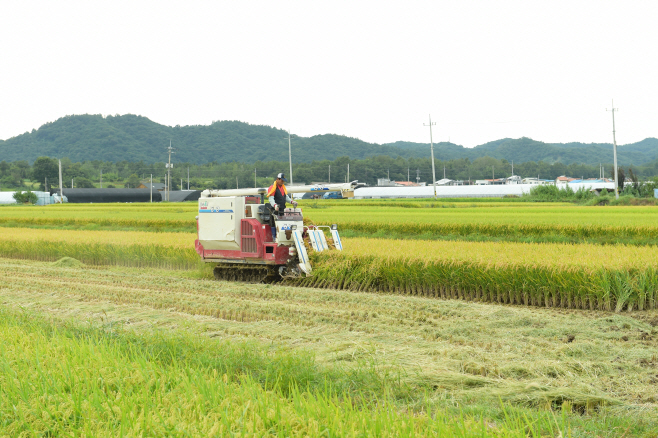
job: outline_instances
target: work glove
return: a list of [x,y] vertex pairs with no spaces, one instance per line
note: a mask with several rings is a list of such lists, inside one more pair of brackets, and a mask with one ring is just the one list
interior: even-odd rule
[[279,206],[277,203],[275,206],[275,211],[279,212],[277,211],[279,211]]
[[294,207],[297,207],[298,203],[295,201],[293,201],[292,204]]

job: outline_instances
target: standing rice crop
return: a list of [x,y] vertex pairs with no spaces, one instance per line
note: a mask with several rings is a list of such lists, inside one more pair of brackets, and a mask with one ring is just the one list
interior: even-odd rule
[[379,291],[413,295],[552,307],[612,310],[655,308],[658,297],[658,254],[653,247],[579,245],[478,242],[430,242],[399,240],[378,240],[375,246],[370,239],[346,239],[344,253],[337,252],[314,254],[314,275],[296,282],[302,285],[364,291]]
[[200,262],[194,247],[195,234],[116,231],[47,230],[38,230],[26,228],[0,228],[0,256],[4,257],[50,261],[65,257],[71,257],[91,265],[114,265],[144,267],[189,268],[197,267]]

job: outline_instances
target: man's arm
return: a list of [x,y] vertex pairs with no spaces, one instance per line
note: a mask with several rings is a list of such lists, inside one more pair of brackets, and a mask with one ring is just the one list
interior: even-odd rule
[[270,204],[274,209],[276,211],[280,210],[279,209],[279,207],[275,202],[274,196],[270,196],[269,195],[268,200]]

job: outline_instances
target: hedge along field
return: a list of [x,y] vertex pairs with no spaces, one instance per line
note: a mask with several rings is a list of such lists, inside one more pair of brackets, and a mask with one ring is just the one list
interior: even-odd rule
[[375,246],[370,239],[345,239],[345,252],[313,253],[313,276],[293,281],[298,285],[361,291],[380,291],[411,295],[539,306],[622,311],[653,309],[658,308],[658,252],[652,247],[579,245],[476,242],[426,242],[403,240],[379,240]]

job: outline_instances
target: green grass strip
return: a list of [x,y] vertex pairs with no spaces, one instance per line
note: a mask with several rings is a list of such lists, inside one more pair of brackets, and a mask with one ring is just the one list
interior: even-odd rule
[[567,436],[569,428],[565,415],[555,417],[550,411],[530,420],[519,414],[506,413],[506,417],[494,425],[480,419],[463,415],[451,416],[436,410],[407,411],[399,408],[385,396],[378,399],[353,396],[336,388],[346,382],[360,384],[359,375],[331,375],[318,370],[309,354],[268,352],[246,344],[214,343],[187,335],[158,333],[139,335],[114,329],[107,330],[45,321],[38,315],[13,311],[0,307],[0,436],[83,436],[106,437],[129,436],[218,436],[342,436],[412,437],[417,436],[485,437]]

